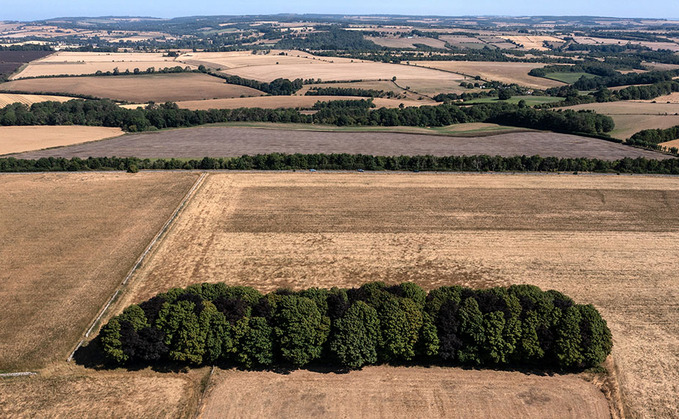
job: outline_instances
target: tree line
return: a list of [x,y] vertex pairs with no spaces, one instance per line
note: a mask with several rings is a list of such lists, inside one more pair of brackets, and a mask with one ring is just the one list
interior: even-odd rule
[[12,157],[0,158],[0,172],[82,171],[103,170],[124,170],[134,172],[142,170],[343,170],[394,171],[491,172],[584,172],[607,173],[662,174],[679,174],[679,159],[654,160],[643,158],[627,158],[613,161],[589,158],[567,158],[532,156],[515,156],[511,157],[480,155],[470,156],[382,156],[342,154],[293,154],[271,153],[227,158],[179,159],[149,159],[108,157],[72,158],[48,157],[35,160],[19,159]]
[[604,77],[593,77],[589,78],[583,77],[573,84],[573,87],[579,90],[595,90],[601,87],[612,87],[639,84],[652,84],[670,81],[679,75],[679,70],[671,70],[667,71],[652,71],[644,73],[636,73],[620,74]]
[[385,92],[384,90],[368,89],[357,88],[339,87],[312,87],[304,95],[311,96],[353,96],[377,98],[386,97],[393,97],[394,93],[391,91]]
[[40,102],[29,106],[18,103],[0,109],[0,125],[83,125],[117,127],[131,132],[180,127],[187,127],[211,123],[246,121],[257,122],[310,123],[343,126],[441,126],[470,122],[485,122],[570,133],[579,133],[602,135],[614,128],[613,118],[588,111],[539,110],[520,105],[505,103],[459,106],[445,103],[437,106],[403,107],[394,109],[380,108],[375,110],[371,100],[330,101],[327,105],[318,105],[320,110],[312,115],[305,115],[294,109],[267,109],[253,108],[196,110],[180,109],[173,102],[134,109],[125,109],[108,100],[92,101],[73,100],[66,102]]
[[679,151],[679,147],[663,147],[658,144],[678,139],[679,139],[679,125],[665,129],[651,129],[643,130],[634,134],[627,142],[632,145],[653,149],[663,149],[673,154],[677,154]]
[[314,364],[356,369],[375,364],[425,364],[466,365],[478,367],[527,366],[538,369],[580,370],[600,366],[612,349],[611,333],[605,321],[593,306],[575,304],[571,298],[555,290],[545,291],[531,285],[517,285],[480,290],[457,286],[441,287],[427,293],[414,282],[388,286],[380,282],[371,282],[356,288],[308,289],[297,291],[282,289],[265,295],[250,287],[206,283],[172,289],[137,305],[131,305],[103,326],[94,343],[110,366],[177,363],[192,365],[237,365],[248,369],[287,366],[298,368]]

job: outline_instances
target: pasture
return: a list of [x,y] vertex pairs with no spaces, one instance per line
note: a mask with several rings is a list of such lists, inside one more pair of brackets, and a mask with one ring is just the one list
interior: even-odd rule
[[0,369],[6,371],[40,368],[58,360],[63,361],[128,272],[135,261],[176,207],[197,178],[197,173],[148,173],[137,175],[118,173],[103,174],[99,173],[51,174],[3,174],[0,178],[0,258],[3,262],[0,274],[0,299],[4,302],[0,309]]
[[305,130],[269,129],[262,129],[220,126],[207,126],[128,135],[114,139],[47,150],[17,154],[13,157],[33,159],[44,157],[104,157],[109,156],[151,158],[171,158],[236,157],[246,154],[252,155],[260,153],[341,153],[395,156],[402,155],[434,155],[438,156],[482,154],[508,156],[534,155],[577,158],[584,157],[615,160],[627,157],[643,157],[657,159],[670,158],[664,154],[630,147],[602,140],[572,135],[538,131],[522,132],[487,130],[481,129],[477,132],[455,133],[454,128],[450,130],[441,129],[430,132],[445,135],[426,135],[404,129],[406,133],[395,132],[398,128],[383,132],[375,131],[373,127],[359,128],[350,127],[338,132],[328,132],[322,127],[307,125]]
[[360,371],[353,371],[347,374],[324,374],[302,370],[283,375],[272,372],[220,371],[215,375],[200,412],[200,418],[240,417],[245,418],[276,417],[312,418],[320,416],[350,418],[379,417],[407,418],[418,417],[529,417],[556,418],[567,416],[572,417],[606,418],[610,415],[605,397],[595,386],[587,384],[578,376],[538,376],[512,372],[414,367],[410,368],[368,367]]
[[[429,174],[244,173],[238,174],[210,174],[154,255],[136,275],[118,307],[145,300],[161,291],[194,283],[224,281],[231,285],[249,285],[266,292],[281,288],[352,286],[377,280],[391,284],[411,280],[428,289],[444,285],[483,287],[526,283],[567,293],[579,303],[593,303],[607,320],[614,337],[613,355],[625,404],[634,416],[669,417],[679,415],[674,399],[679,381],[679,358],[675,357],[679,338],[679,324],[676,243],[679,237],[679,180],[671,177],[640,176]],[[214,405],[226,408],[219,400],[225,392],[244,401],[265,396],[283,402],[290,392],[305,391],[308,373],[300,373],[284,386],[269,387],[268,378],[238,371],[231,376],[252,384],[234,387],[227,383],[217,384]],[[315,378],[319,405],[337,409],[334,378]],[[518,378],[505,384],[508,393],[525,391],[525,382]],[[580,390],[552,390],[562,396],[588,393],[582,380]],[[416,397],[431,398],[431,389],[411,388]],[[417,371],[412,379],[419,383],[426,376]],[[488,389],[495,389],[494,377],[487,378]],[[498,377],[500,384],[505,373],[483,372]],[[372,383],[360,388],[370,394]],[[505,415],[521,416],[521,409]],[[294,409],[294,403],[279,408]],[[436,378],[430,384],[439,386]]]
[[80,126],[2,126],[0,129],[0,155],[45,149],[48,148],[65,146],[104,139],[116,137],[125,133],[119,128]]
[[262,92],[252,88],[237,85],[227,84],[221,79],[203,74],[185,73],[181,74],[162,74],[101,77],[69,77],[16,80],[0,84],[0,91],[5,90],[22,91],[39,93],[44,92],[56,92],[65,94],[86,95],[120,101],[143,103],[151,101],[159,103],[170,101],[179,101],[222,98],[238,98],[242,96],[261,96]]
[[162,53],[117,53],[95,52],[65,52],[61,51],[31,62],[21,71],[10,78],[13,80],[31,77],[70,75],[82,75],[93,74],[98,71],[107,72],[113,72],[116,68],[121,72],[128,70],[132,73],[136,67],[142,72],[152,67],[157,70],[161,68],[179,66],[185,67],[187,65],[176,61],[171,57],[164,57]]
[[545,77],[549,79],[556,80],[564,83],[571,84],[575,83],[582,77],[590,78],[595,76],[591,74],[583,72],[553,72],[545,74]]
[[527,73],[534,68],[540,68],[544,66],[540,64],[509,62],[482,62],[460,61],[414,61],[410,63],[420,67],[433,68],[465,75],[471,77],[480,76],[483,80],[497,81],[509,84],[514,83],[523,86],[540,89],[563,86],[565,83],[538,77],[531,76]]

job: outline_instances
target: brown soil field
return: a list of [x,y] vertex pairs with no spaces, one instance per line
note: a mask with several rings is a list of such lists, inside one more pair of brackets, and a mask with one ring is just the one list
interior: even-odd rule
[[593,385],[587,383],[577,376],[545,376],[527,375],[517,372],[481,371],[444,368],[419,368],[368,367],[360,371],[353,371],[347,374],[320,373],[301,370],[285,375],[270,372],[220,371],[213,377],[213,384],[203,404],[199,417],[206,419],[228,417],[251,418],[271,417],[292,418],[334,417],[341,418],[412,418],[416,417],[439,418],[495,418],[506,417],[561,418],[572,417],[609,418],[608,405],[602,393]]
[[3,174],[0,178],[0,258],[3,262],[0,274],[0,300],[4,302],[0,309],[0,370],[17,370],[38,368],[56,360],[65,360],[69,352],[123,279],[137,258],[167,219],[197,178],[196,173],[147,173],[135,175],[120,173],[73,174]]
[[51,51],[0,51],[0,75],[8,75],[17,70],[24,64],[29,62],[46,56],[52,53]]
[[279,152],[290,153],[340,153],[386,155],[435,155],[439,156],[480,154],[510,156],[533,155],[564,157],[586,157],[613,160],[629,157],[644,157],[654,159],[663,159],[671,157],[660,153],[634,148],[602,140],[557,133],[532,131],[528,132],[501,133],[494,135],[482,132],[475,136],[470,132],[463,137],[440,136],[387,132],[361,132],[357,129],[338,132],[264,129],[216,126],[180,129],[122,136],[113,139],[53,149],[17,154],[13,157],[32,159],[44,157],[70,157],[109,156],[151,158],[170,158],[235,157],[248,154]]
[[[263,96],[259,97],[255,97],[223,99],[181,101],[177,103],[180,108],[196,110],[221,109],[254,108],[266,108],[270,109],[283,108],[299,108],[310,109],[317,101],[326,102],[341,100],[359,100],[364,98],[353,96]],[[404,99],[375,98],[373,101],[377,108],[385,107],[388,108],[398,108],[402,103],[405,106],[413,106],[432,105],[433,101],[423,101]]]
[[414,281],[427,288],[456,284],[477,287],[527,283],[564,292],[580,303],[593,303],[607,320],[614,337],[613,356],[617,365],[624,401],[633,414],[650,417],[676,417],[679,413],[675,398],[679,391],[679,284],[676,280],[679,261],[676,257],[676,243],[679,238],[679,181],[676,177],[572,175],[397,174],[253,173],[245,174],[210,174],[154,255],[136,275],[119,307],[146,299],[169,288],[203,282],[224,281],[233,285],[249,285],[268,292],[280,287],[353,286],[376,279],[391,283]]
[[93,74],[97,71],[113,71],[116,67],[122,72],[128,70],[132,72],[136,67],[143,71],[152,66],[157,70],[161,68],[179,66],[185,67],[187,64],[176,61],[171,57],[163,57],[163,53],[107,53],[85,52],[59,52],[32,62],[20,72],[12,76],[13,80],[22,78],[46,76],[75,75]]
[[2,126],[0,129],[0,155],[38,150],[54,147],[59,147],[110,138],[117,137],[125,133],[119,128],[80,126]]
[[[0,93],[0,108],[4,107],[10,104],[17,103],[21,103],[29,106],[34,103],[50,101],[64,102],[75,99],[72,97],[63,96],[43,95],[21,94]],[[1,91],[3,84],[0,84],[0,91]]]
[[527,74],[531,69],[544,67],[545,65],[529,63],[503,62],[478,62],[456,61],[421,61],[410,63],[423,67],[434,68],[467,75],[473,77],[477,75],[486,80],[498,81],[506,83],[515,83],[524,86],[541,89],[563,86],[564,83],[552,80],[531,76]]
[[6,379],[0,379],[0,416],[10,418],[49,418],[72,418],[77,417],[100,418],[122,417],[153,418],[192,418],[195,411],[198,397],[198,371],[193,371],[188,374],[118,371],[94,371],[71,365],[61,364],[42,372],[38,376]]
[[599,113],[611,116],[615,122],[615,128],[611,135],[616,138],[626,140],[639,131],[647,129],[663,129],[679,125],[679,103],[654,103],[642,101],[620,101],[618,102],[598,103],[578,105],[564,108],[564,109],[585,110],[593,110]]
[[242,96],[259,96],[265,93],[252,88],[224,83],[224,80],[203,74],[161,74],[132,76],[90,77],[72,77],[17,80],[0,84],[0,90],[35,92],[55,92],[69,94],[85,95],[122,101],[145,103],[151,101],[160,103],[168,101],[178,101],[221,98],[238,98]]

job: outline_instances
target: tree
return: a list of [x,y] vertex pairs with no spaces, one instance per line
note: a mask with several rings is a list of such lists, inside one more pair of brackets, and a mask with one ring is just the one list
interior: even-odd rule
[[165,304],[159,315],[157,322],[157,326],[165,333],[165,339],[164,343],[169,347],[169,358],[175,361],[188,362],[195,364],[202,363],[205,352],[206,327],[201,327],[201,320],[196,312],[196,303],[189,301],[178,301],[171,304]]
[[556,330],[555,353],[559,366],[563,368],[576,368],[581,367],[585,359],[582,353],[582,338],[580,329],[580,325],[582,317],[577,306],[571,306],[565,309],[557,326]]
[[332,339],[329,346],[331,352],[341,365],[349,368],[356,369],[368,364],[373,364],[377,362],[377,347],[379,336],[379,321],[377,311],[362,301],[357,301],[350,307],[342,317],[336,320],[333,329]]
[[606,322],[595,308],[591,305],[583,305],[579,306],[581,318],[580,328],[582,353],[585,366],[590,367],[600,365],[610,353],[612,348],[612,339],[610,330],[607,326]]
[[104,354],[107,359],[108,360],[116,364],[123,364],[129,357],[123,352],[120,332],[121,328],[120,324],[117,318],[112,318],[101,330],[99,336],[100,343]]
[[509,89],[502,89],[499,91],[498,98],[500,100],[506,100],[511,99],[512,95],[512,91]]
[[460,328],[460,336],[462,343],[457,355],[458,360],[463,363],[479,365],[482,363],[481,348],[485,341],[484,319],[477,302],[474,298],[468,297],[462,303],[459,310]]
[[273,329],[264,317],[251,317],[239,320],[234,327],[234,338],[236,346],[235,357],[237,362],[247,368],[251,368],[255,366],[268,366],[272,364],[274,359],[273,348]]
[[316,359],[320,358],[324,344],[328,336],[330,323],[329,318],[322,315],[317,306],[311,299],[294,295],[284,295],[278,301],[274,318],[274,331],[278,341],[281,355],[285,360],[298,367],[303,366]]
[[418,308],[416,304],[410,299],[392,297],[379,305],[378,314],[379,314],[381,335],[380,352],[383,361],[389,362],[394,361],[408,361],[415,357],[416,352],[415,350],[419,335],[419,331],[422,326],[423,320],[422,312]]

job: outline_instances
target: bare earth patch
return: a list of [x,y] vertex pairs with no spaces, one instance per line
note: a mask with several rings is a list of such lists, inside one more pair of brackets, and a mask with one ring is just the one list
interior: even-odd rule
[[377,417],[402,418],[424,417],[431,418],[525,417],[558,418],[572,417],[607,418],[609,414],[606,400],[601,392],[577,376],[543,376],[527,375],[517,372],[480,371],[445,368],[420,368],[369,367],[359,371],[353,371],[347,374],[321,373],[301,370],[285,375],[269,372],[219,371],[213,379],[215,384],[208,394],[199,417],[208,419],[226,417],[253,418],[269,417],[292,418],[330,417],[353,418]]
[[[457,284],[480,287],[527,283],[564,292],[580,303],[594,303],[608,322],[614,337],[613,355],[617,364],[624,402],[634,414],[655,417],[679,416],[675,401],[679,390],[679,288],[675,273],[679,268],[675,250],[679,235],[679,179],[672,177],[630,176],[401,174],[250,173],[210,175],[152,258],[138,274],[118,307],[141,301],[170,288],[200,282],[224,281],[232,285],[250,285],[267,292],[280,287],[341,286],[349,287],[378,279],[390,283],[413,280],[426,288]],[[494,382],[487,381],[489,395],[494,392]],[[266,386],[256,394],[267,394]]]
[[238,98],[242,96],[259,96],[264,93],[255,89],[237,85],[227,84],[221,79],[203,74],[165,74],[100,77],[72,77],[18,80],[0,84],[0,90],[9,90],[35,92],[55,92],[69,94],[88,95],[96,97],[124,101],[145,103],[151,101],[159,102],[223,98]]
[[43,157],[70,157],[109,156],[149,158],[162,158],[183,157],[187,158],[220,157],[233,157],[249,154],[280,152],[289,153],[340,153],[386,155],[435,155],[439,156],[460,155],[496,155],[509,156],[534,155],[577,158],[584,157],[614,160],[626,157],[645,157],[651,159],[664,159],[670,157],[660,153],[638,149],[602,140],[571,135],[537,131],[506,133],[488,136],[485,132],[476,136],[454,137],[385,132],[339,132],[284,130],[224,127],[199,127],[123,136],[115,139],[48,150],[17,154],[16,157],[33,159]]
[[41,367],[55,360],[65,360],[81,335],[123,279],[136,259],[167,219],[197,178],[196,173],[92,174],[5,174],[0,176],[0,253],[2,267],[0,274],[0,363],[0,370],[21,370]]
[[4,126],[0,128],[0,155],[45,149],[46,148],[65,146],[109,138],[117,137],[125,133],[119,128],[80,126]]

